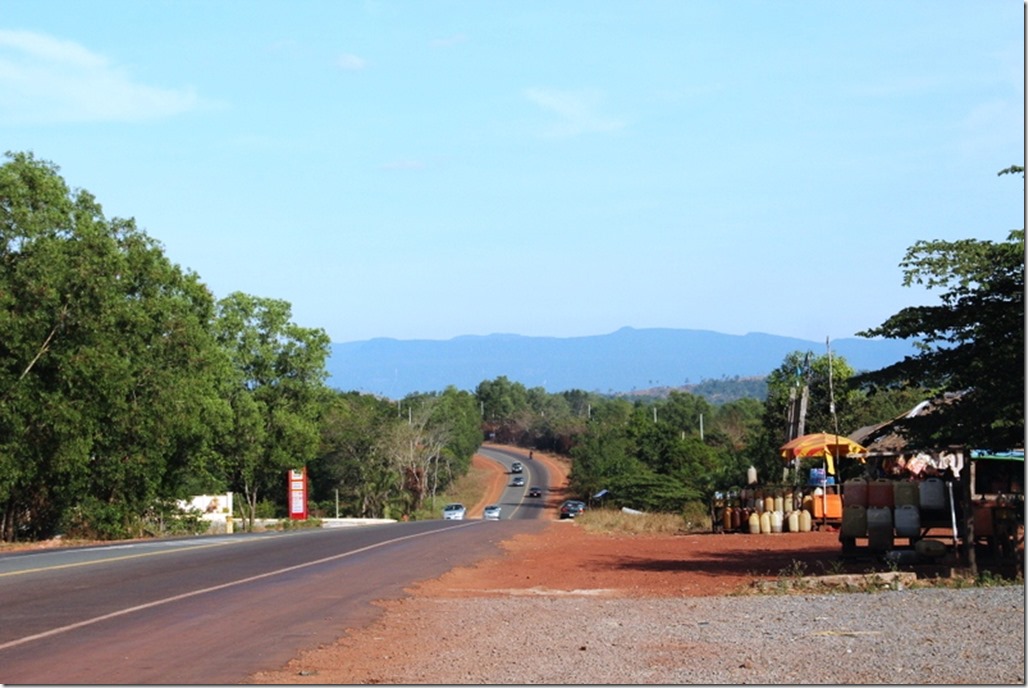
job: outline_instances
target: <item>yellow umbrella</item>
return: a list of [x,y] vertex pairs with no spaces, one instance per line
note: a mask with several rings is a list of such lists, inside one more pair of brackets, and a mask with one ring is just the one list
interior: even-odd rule
[[780,448],[780,454],[784,460],[789,461],[799,458],[805,458],[822,457],[826,460],[829,474],[835,474],[833,457],[845,456],[863,461],[867,453],[867,449],[855,442],[844,436],[830,433],[814,433],[801,436],[789,441]]

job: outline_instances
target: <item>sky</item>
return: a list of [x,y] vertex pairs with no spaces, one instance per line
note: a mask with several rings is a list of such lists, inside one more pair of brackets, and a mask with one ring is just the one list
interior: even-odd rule
[[900,261],[919,240],[1002,240],[1024,224],[1024,179],[998,171],[1024,162],[1025,7],[1011,0],[958,1],[530,0],[146,0],[0,0],[0,140],[4,151],[26,152],[57,165],[68,186],[93,193],[107,217],[133,218],[181,268],[195,272],[218,299],[237,291],[290,302],[295,324],[324,329],[335,343],[388,338],[444,340],[463,335],[591,336],[629,327],[710,330],[730,334],[760,332],[817,341],[855,336],[907,306],[938,303],[938,293],[904,286]]

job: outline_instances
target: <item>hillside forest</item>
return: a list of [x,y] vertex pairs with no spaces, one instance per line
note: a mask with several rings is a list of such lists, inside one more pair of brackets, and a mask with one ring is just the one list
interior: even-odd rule
[[[902,281],[942,291],[939,305],[905,308],[862,336],[919,340],[922,352],[882,370],[857,375],[844,358],[825,352],[795,351],[742,395],[732,394],[726,380],[658,395],[612,396],[575,390],[552,392],[502,377],[481,381],[474,390],[446,389],[390,399],[329,388],[325,383],[330,341],[324,330],[295,325],[287,301],[237,292],[216,299],[198,275],[171,262],[158,242],[129,219],[105,217],[100,203],[87,191],[69,187],[54,164],[27,153],[8,153],[0,171],[0,539],[7,541],[68,537],[112,539],[184,532],[194,525],[175,503],[192,495],[233,491],[243,521],[286,515],[285,472],[305,465],[314,506],[338,503],[342,516],[434,518],[433,499],[468,472],[473,454],[484,439],[560,453],[571,459],[570,491],[583,498],[605,488],[609,505],[678,513],[742,482],[750,465],[769,481],[782,474],[778,448],[784,441],[791,393],[804,384],[810,392],[805,431],[851,432],[859,427],[895,418],[922,400],[958,390],[963,396],[925,424],[913,420],[907,430],[914,442],[1003,447],[1024,446],[1024,233],[1017,229],[1004,241],[918,241],[900,263]],[[1024,175],[1022,166],[999,173]]]

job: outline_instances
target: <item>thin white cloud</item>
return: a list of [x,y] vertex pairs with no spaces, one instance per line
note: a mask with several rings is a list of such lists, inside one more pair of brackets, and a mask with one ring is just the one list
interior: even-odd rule
[[336,62],[337,67],[345,71],[359,71],[365,69],[367,66],[367,60],[357,55],[346,53],[337,57]]
[[192,110],[200,105],[199,99],[192,89],[171,89],[155,87],[135,82],[127,72],[107,59],[74,42],[61,40],[48,35],[28,31],[0,30],[0,121],[11,123],[45,124],[63,122],[138,121],[168,117]]
[[594,90],[565,91],[549,89],[531,88],[525,90],[524,95],[532,102],[548,112],[557,115],[558,121],[547,129],[545,135],[555,137],[569,137],[587,133],[605,133],[622,129],[625,125],[623,121],[604,115],[598,110],[603,98],[601,92]]

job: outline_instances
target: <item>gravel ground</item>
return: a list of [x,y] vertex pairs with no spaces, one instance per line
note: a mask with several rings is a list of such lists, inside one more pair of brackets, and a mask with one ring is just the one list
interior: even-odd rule
[[424,600],[427,619],[441,638],[435,654],[393,674],[370,677],[367,682],[465,684],[1025,684],[1025,588],[1012,586],[991,588],[933,589],[818,595],[760,595],[674,599],[596,599],[572,596]]

